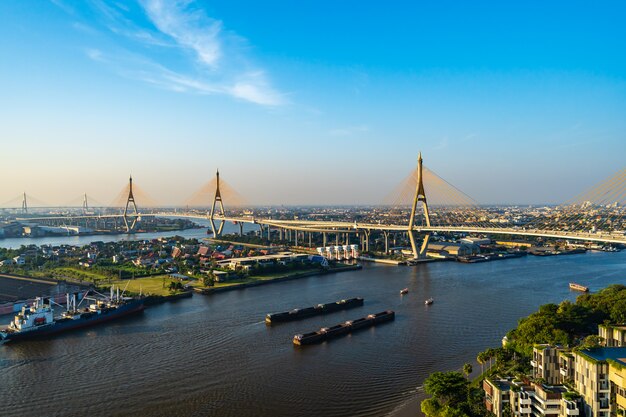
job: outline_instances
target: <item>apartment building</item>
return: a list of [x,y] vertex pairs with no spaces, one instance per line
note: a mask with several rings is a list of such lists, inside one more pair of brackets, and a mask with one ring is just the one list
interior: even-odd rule
[[555,347],[547,344],[543,344],[537,345],[533,348],[533,357],[531,361],[531,365],[533,368],[533,378],[543,380],[548,385],[556,385],[562,383],[562,378],[560,372],[559,352],[563,351],[563,349],[559,347]]
[[626,325],[610,325],[599,325],[599,336],[603,338],[605,342],[606,347],[626,347]]

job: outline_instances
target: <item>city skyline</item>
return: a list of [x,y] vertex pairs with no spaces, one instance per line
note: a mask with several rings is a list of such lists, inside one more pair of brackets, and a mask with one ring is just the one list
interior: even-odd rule
[[[557,203],[570,199],[623,168],[626,97],[626,62],[619,49],[626,37],[619,18],[624,7],[617,2],[591,6],[580,3],[527,4],[514,7],[487,2],[477,6],[402,5],[392,10],[354,2],[293,7],[286,4],[139,1],[122,5],[101,0],[75,4],[58,0],[44,4],[11,1],[0,4],[0,33],[5,41],[0,47],[0,85],[5,99],[1,127],[5,156],[0,203],[25,192],[51,204],[62,204],[86,192],[106,204],[114,198],[132,173],[139,185],[160,204],[180,204],[213,177],[215,170],[252,204],[377,204],[415,168],[418,150],[424,152],[425,165],[481,203],[522,204]],[[471,7],[471,19],[464,18]]]

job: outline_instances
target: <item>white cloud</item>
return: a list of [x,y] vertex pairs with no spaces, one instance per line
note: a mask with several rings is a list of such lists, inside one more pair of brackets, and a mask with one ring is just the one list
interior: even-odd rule
[[190,1],[162,0],[142,0],[142,5],[150,19],[159,31],[173,39],[183,48],[193,51],[201,63],[212,68],[216,67],[221,54],[219,37],[222,30],[222,22],[208,17],[202,11],[192,9]]
[[[207,16],[204,10],[193,0],[137,0],[137,4],[126,3],[122,4],[104,0],[91,0],[90,4],[98,17],[95,22],[89,21],[89,28],[93,28],[100,36],[92,36],[92,40],[100,42],[97,47],[86,48],[86,55],[94,61],[104,63],[123,76],[132,78],[176,92],[211,95],[220,94],[264,106],[275,106],[287,103],[285,95],[275,90],[269,81],[265,71],[253,65],[248,58],[246,41],[230,31],[225,30],[222,21]],[[84,32],[82,23],[76,23],[73,27]],[[100,24],[100,31],[92,24]]]

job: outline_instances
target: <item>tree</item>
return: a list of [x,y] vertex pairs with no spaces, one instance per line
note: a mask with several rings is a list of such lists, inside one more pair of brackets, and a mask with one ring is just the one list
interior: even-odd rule
[[486,357],[485,352],[480,352],[477,357],[477,361],[481,366],[481,374],[485,373],[484,372],[484,364],[486,360]]
[[473,368],[471,364],[469,363],[465,363],[463,367],[463,372],[467,378],[468,379],[469,379],[469,375],[473,372]]
[[432,374],[425,380],[424,385],[425,392],[430,395],[442,406],[447,405],[453,406],[463,401],[466,393],[468,382],[460,372],[453,371],[449,372],[436,372]]

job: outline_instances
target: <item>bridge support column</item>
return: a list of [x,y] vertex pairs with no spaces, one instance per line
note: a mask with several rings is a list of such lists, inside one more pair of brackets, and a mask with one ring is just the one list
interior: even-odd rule
[[322,246],[325,247],[327,246],[327,234],[328,233],[324,232],[322,234]]
[[412,206],[411,216],[409,220],[408,233],[414,257],[416,259],[424,256],[427,248],[430,235],[427,234],[422,245],[422,246],[418,252],[415,240],[414,231],[415,215],[418,202],[422,201],[423,214],[427,228],[431,226],[427,201],[424,188],[422,172],[423,164],[422,156],[420,151],[418,158],[417,177],[417,183]]
[[[127,233],[131,233],[135,229],[138,219],[138,211],[134,197],[132,187],[132,175],[129,179],[129,193],[126,204],[125,209],[123,213],[123,218]],[[129,218],[128,213],[128,208],[131,203],[134,210],[134,217],[131,223],[129,223],[128,218]]]
[[426,233],[424,236],[422,244],[420,248],[419,254],[419,258],[425,258],[426,256],[429,240],[431,235],[429,234],[431,233]]
[[239,227],[239,235],[242,236],[243,236],[243,223],[241,222],[238,223]]
[[385,254],[389,254],[389,231],[383,231],[384,240],[385,246]]
[[368,252],[369,252],[369,237],[371,232],[369,230],[365,229],[363,230],[364,236],[364,240],[363,251]]
[[[222,199],[220,190],[219,171],[216,171],[216,190],[211,210],[209,216],[214,238],[221,236],[225,221],[223,219],[225,212]],[[219,227],[216,227],[214,219],[215,215],[215,210],[217,202],[219,202],[219,214],[222,218],[219,224]]]
[[309,232],[309,247],[310,247],[314,246],[312,244],[312,232]]
[[336,245],[334,246],[339,246],[339,233],[335,233],[335,234]]
[[295,240],[294,238],[295,245],[293,246],[298,246],[298,231],[296,230],[294,230],[295,234],[294,232]]

